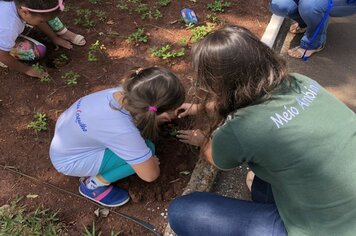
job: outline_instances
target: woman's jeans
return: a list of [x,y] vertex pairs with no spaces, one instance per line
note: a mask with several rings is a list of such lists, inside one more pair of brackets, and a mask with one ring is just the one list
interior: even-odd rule
[[[299,26],[303,28],[308,27],[306,32],[301,40],[300,46],[303,48],[307,48],[315,32],[327,11],[329,3],[329,0],[271,0],[270,7],[272,12],[276,15],[292,19],[299,23]],[[330,16],[335,17],[339,17],[351,15],[356,13],[356,0],[333,0],[333,6],[330,13]],[[309,49],[316,49],[321,47],[325,45],[326,39],[326,33],[328,25],[328,19],[324,24],[320,32],[310,46]]]
[[273,196],[270,185],[255,176],[252,187],[252,197],[253,201],[247,201],[229,198],[206,192],[195,192],[175,199],[170,205],[168,211],[168,215],[170,226],[178,236],[271,236],[284,236],[288,235],[274,203]]

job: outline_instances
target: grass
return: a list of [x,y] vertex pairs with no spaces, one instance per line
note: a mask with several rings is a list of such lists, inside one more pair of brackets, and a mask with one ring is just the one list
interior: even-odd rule
[[185,50],[186,49],[182,48],[178,50],[173,50],[171,49],[171,45],[168,44],[159,48],[153,48],[152,51],[152,55],[154,56],[165,60],[170,58],[183,57],[185,54]]
[[[91,229],[90,229],[85,226],[84,227],[84,231],[82,235],[85,236],[101,236],[103,235],[102,232],[97,230],[94,221],[91,227]],[[121,232],[119,232],[117,233],[112,230],[111,229],[110,236],[119,236]]]
[[11,204],[4,205],[0,207],[0,235],[43,235],[50,236],[61,235],[65,232],[65,227],[64,223],[59,220],[57,216],[58,212],[53,212],[48,209],[44,209],[38,208],[33,211],[28,210],[26,205],[22,205],[21,202],[22,198],[17,198],[10,203]]

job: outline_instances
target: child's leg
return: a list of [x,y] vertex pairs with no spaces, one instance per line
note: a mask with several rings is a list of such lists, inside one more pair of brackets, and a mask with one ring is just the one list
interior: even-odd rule
[[[110,183],[115,182],[119,180],[129,176],[135,173],[135,172],[132,167],[119,157],[110,150],[106,149],[104,156],[103,162],[100,168],[99,175],[105,180]],[[147,146],[151,149],[152,153],[155,153],[155,147],[154,145],[151,141],[147,140],[146,141]]]
[[44,56],[46,52],[46,46],[35,40],[31,38],[26,36],[21,35],[16,39],[16,43],[14,47],[10,52],[10,55],[20,60],[25,61],[34,61],[44,57]]
[[78,34],[76,34],[68,30],[62,22],[58,17],[55,18],[47,22],[48,24],[52,29],[55,33],[64,39],[69,41],[76,45],[82,46],[86,44],[86,42],[83,36]]

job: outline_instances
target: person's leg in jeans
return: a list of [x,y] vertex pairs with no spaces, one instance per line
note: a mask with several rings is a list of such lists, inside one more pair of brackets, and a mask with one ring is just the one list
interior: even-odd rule
[[301,17],[299,13],[298,8],[299,0],[271,0],[270,5],[270,9],[273,14],[277,15],[282,17],[289,18],[295,21],[299,24],[299,27],[304,28],[307,26],[306,24]]
[[260,203],[229,198],[206,192],[195,192],[175,199],[170,205],[168,211],[168,217],[170,226],[178,236],[196,236],[217,235],[226,236],[230,235],[263,236],[286,236],[287,232],[276,208],[275,204]]

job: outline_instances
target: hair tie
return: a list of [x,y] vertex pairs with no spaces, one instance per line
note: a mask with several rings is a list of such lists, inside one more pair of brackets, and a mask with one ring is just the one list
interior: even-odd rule
[[145,69],[141,67],[139,68],[135,71],[136,75],[138,75]]
[[152,111],[157,112],[157,107],[155,106],[149,106],[148,109],[148,111]]
[[64,4],[63,0],[58,0],[58,5],[52,8],[48,9],[41,10],[37,9],[33,9],[26,7],[22,7],[22,8],[26,9],[31,12],[40,13],[47,13],[52,12],[58,9],[61,11],[64,11]]

